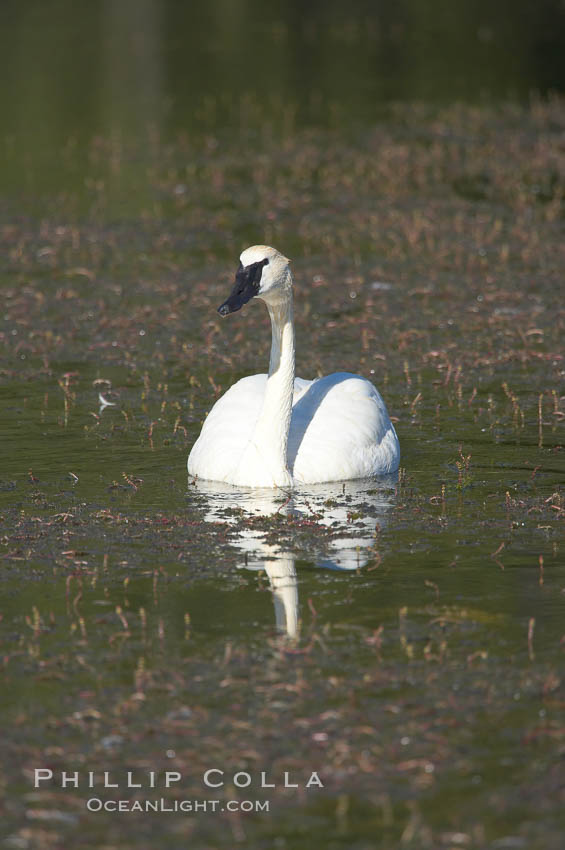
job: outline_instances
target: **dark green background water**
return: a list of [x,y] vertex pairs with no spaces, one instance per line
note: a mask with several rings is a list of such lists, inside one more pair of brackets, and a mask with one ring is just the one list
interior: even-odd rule
[[[465,848],[561,850],[563,832],[565,525],[563,290],[565,259],[565,17],[563,3],[365,3],[4,2],[0,8],[0,595],[2,848],[186,848]],[[270,329],[257,303],[223,322],[216,316],[244,246],[269,242],[291,257],[296,281],[297,372],[305,378],[348,368],[376,381],[396,422],[403,457],[399,479],[325,488],[295,497],[218,492],[187,480],[185,458],[215,397],[241,376],[267,368]],[[326,787],[320,792],[240,792],[229,785],[213,797],[272,800],[269,815],[88,814],[86,789],[32,788],[36,767],[70,771],[179,770],[186,780],[165,799],[208,797],[200,776],[210,767],[304,777],[318,769]],[[298,636],[285,636],[280,614],[299,619]]]
[[249,97],[266,110],[290,109],[303,122],[373,120],[380,105],[390,100],[445,102],[462,99],[473,101],[526,97],[532,92],[562,91],[565,86],[565,12],[559,0],[484,1],[406,0],[399,2],[282,2],[243,1],[185,2],[178,0],[125,0],[83,3],[60,0],[5,1],[0,12],[0,48],[3,68],[0,91],[3,137],[13,138],[31,157],[78,134],[83,138],[117,128],[133,133],[150,123],[163,132],[185,130],[200,131],[208,125],[224,128],[245,119],[244,102]]

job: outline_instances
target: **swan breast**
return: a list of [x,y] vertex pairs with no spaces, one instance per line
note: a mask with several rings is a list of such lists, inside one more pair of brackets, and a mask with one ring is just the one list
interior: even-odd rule
[[[240,461],[252,438],[263,405],[268,375],[264,373],[243,377],[229,388],[215,403],[204,422],[201,432],[189,455],[188,462],[188,473],[207,480],[230,481]],[[296,378],[294,388],[293,405],[306,393],[313,382]]]

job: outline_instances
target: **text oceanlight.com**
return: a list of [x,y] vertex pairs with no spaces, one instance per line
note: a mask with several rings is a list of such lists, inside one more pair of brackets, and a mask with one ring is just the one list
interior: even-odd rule
[[223,801],[215,799],[209,800],[169,800],[165,798],[141,800],[113,799],[103,800],[93,796],[86,801],[86,808],[91,812],[108,812],[127,813],[131,812],[188,813],[253,812],[269,812],[270,800],[231,800]]

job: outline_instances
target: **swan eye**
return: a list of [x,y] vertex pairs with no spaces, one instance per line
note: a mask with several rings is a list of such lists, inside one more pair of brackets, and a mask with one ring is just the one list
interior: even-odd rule
[[264,260],[250,264],[244,267],[241,262],[236,273],[236,285],[235,290],[240,296],[250,287],[254,289],[254,295],[258,293],[261,280],[263,267],[270,262],[266,257]]
[[[267,257],[261,261],[254,263],[242,268],[242,271],[245,276],[245,281],[243,285],[249,285],[255,287],[258,293],[261,280],[263,267],[269,264],[269,259]],[[239,269],[238,274],[239,276]]]

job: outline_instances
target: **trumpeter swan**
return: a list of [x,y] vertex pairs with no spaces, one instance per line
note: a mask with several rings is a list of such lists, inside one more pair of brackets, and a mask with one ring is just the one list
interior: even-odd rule
[[233,291],[217,311],[223,316],[238,310],[254,296],[266,302],[272,325],[272,339],[269,373],[245,377],[232,386],[214,405],[188,458],[188,473],[199,478],[249,487],[289,487],[302,484],[357,479],[396,471],[399,463],[399,442],[382,398],[371,382],[352,373],[336,373],[311,381],[295,378],[295,350],[292,289],[293,280],[288,259],[270,246],[253,246],[242,252]]

